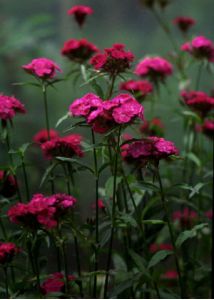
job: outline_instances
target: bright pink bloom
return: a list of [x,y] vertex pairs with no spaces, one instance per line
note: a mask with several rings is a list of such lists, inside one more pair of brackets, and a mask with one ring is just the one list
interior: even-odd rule
[[44,80],[46,80],[54,78],[56,74],[56,71],[62,72],[62,71],[58,65],[53,61],[49,59],[45,58],[39,58],[31,60],[31,63],[22,66],[23,69],[28,73]]
[[137,81],[133,80],[129,80],[129,81],[121,83],[120,88],[120,90],[125,90],[130,92],[133,93],[134,97],[140,101],[142,100],[149,94],[153,91],[153,87],[151,83],[149,81],[145,80],[141,80]]
[[4,171],[0,170],[0,195],[2,195],[4,197],[9,198],[15,195],[17,191],[17,184],[15,179],[13,175],[6,175],[8,174]]
[[159,118],[154,118],[150,121],[144,120],[144,124],[140,127],[140,132],[145,136],[155,136],[162,137],[164,134],[164,126],[162,122]]
[[[43,283],[41,286],[42,293],[45,294],[60,292],[63,292],[65,287],[65,277],[62,273],[58,272],[57,272],[50,275],[49,276]],[[76,277],[72,275],[69,275],[68,278],[69,281],[72,281],[76,279]]]
[[214,62],[214,43],[210,40],[203,36],[197,36],[199,37],[195,37],[191,42],[188,42],[184,44],[181,46],[181,50],[188,52],[196,58],[199,59],[206,59],[211,62]]
[[0,241],[0,264],[3,264],[10,263],[15,255],[16,254],[19,252],[20,252],[20,250],[15,244],[10,242],[5,243],[1,243]]
[[121,44],[115,44],[111,47],[113,48],[108,48],[104,49],[104,53],[98,53],[93,56],[90,61],[90,62],[94,67],[97,70],[103,71],[108,73],[112,76],[115,76],[120,73],[125,71],[130,68],[130,64],[133,60],[134,59],[134,55],[129,51],[125,51],[125,45]]
[[47,159],[51,159],[58,156],[71,158],[75,155],[76,155],[82,158],[83,154],[81,147],[82,136],[78,134],[73,134],[63,137],[57,137],[50,140],[42,144],[41,143],[41,148],[44,154],[44,155]]
[[151,81],[156,83],[159,81],[164,81],[164,80],[167,76],[171,75],[173,71],[173,67],[172,66],[166,59],[159,57],[147,57],[139,63],[136,67],[135,70],[135,74],[142,77],[148,77]]
[[78,40],[74,39],[69,39],[71,40],[66,41],[61,51],[61,54],[65,56],[71,60],[79,63],[82,63],[89,59],[94,53],[98,51],[98,48],[93,44],[89,42],[85,39]]
[[7,96],[3,94],[0,94],[0,119],[5,120],[3,121],[10,120],[17,114],[15,113],[26,113],[25,107],[24,106],[19,100],[12,96]]
[[167,243],[157,244],[158,243],[154,243],[149,246],[149,251],[152,253],[154,253],[161,250],[173,250],[173,246],[171,244]]
[[201,128],[202,128],[202,132],[209,137],[212,138],[214,137],[214,120],[208,119],[206,120],[205,120]]
[[187,17],[179,16],[181,17],[177,17],[173,20],[173,24],[177,26],[182,32],[187,32],[191,26],[195,25],[196,21],[192,18],[191,17]]
[[91,7],[83,5],[77,5],[75,6],[74,6],[70,9],[68,11],[68,15],[74,15],[76,21],[80,27],[84,24],[86,16],[89,15],[93,14],[93,11]]
[[[48,131],[45,129],[40,130],[37,134],[33,137],[34,142],[40,144],[47,142],[49,140],[48,135]],[[53,129],[51,129],[49,130],[50,140],[55,138],[59,136],[58,132]]]
[[196,212],[186,207],[183,211],[175,211],[172,216],[172,217],[174,221],[178,220],[181,226],[181,227],[185,227],[190,228],[195,221],[197,220],[198,216]]

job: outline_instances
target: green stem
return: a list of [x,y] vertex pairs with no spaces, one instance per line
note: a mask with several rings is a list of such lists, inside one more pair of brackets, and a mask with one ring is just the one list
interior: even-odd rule
[[0,226],[2,231],[3,237],[6,241],[8,238],[6,230],[3,222],[1,216],[0,218]]
[[197,78],[196,79],[196,83],[195,90],[197,91],[199,89],[202,72],[203,66],[203,61],[202,61],[199,66],[198,71]]
[[31,264],[32,272],[35,276],[37,281],[37,288],[40,294],[40,279],[38,267],[37,261],[36,257],[34,260],[34,254],[33,256],[34,250],[32,247],[32,243],[31,238],[33,237],[29,237],[27,243],[28,256]]
[[115,74],[114,76],[113,74],[110,78],[110,83],[108,91],[106,97],[107,100],[111,98],[113,91],[116,78]]
[[7,266],[2,269],[4,269],[5,279],[5,284],[6,298],[9,299],[9,293],[8,278],[8,267]]
[[63,240],[61,247],[62,254],[64,267],[65,277],[65,293],[68,293],[69,283],[69,279],[68,275],[69,277],[68,268],[67,259],[66,254],[65,243]]
[[22,155],[22,166],[24,178],[26,193],[26,199],[28,203],[30,200],[30,196],[29,187],[27,174],[26,170],[26,166],[24,161],[24,157]]
[[50,125],[49,120],[48,107],[47,92],[47,87],[45,83],[42,84],[43,99],[44,101],[45,115],[46,129],[48,134],[48,138],[50,141]]

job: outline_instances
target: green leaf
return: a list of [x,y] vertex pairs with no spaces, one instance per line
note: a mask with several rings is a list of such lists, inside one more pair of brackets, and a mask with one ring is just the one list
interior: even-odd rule
[[186,230],[180,233],[176,241],[176,247],[180,248],[182,244],[187,240],[193,238],[197,236],[197,231],[201,230],[202,229],[207,226],[209,225],[206,223],[201,223],[203,224],[199,224],[195,226],[190,230]]
[[139,270],[140,271],[144,273],[148,273],[148,271],[145,266],[145,262],[142,256],[141,256],[132,250],[130,248],[129,253],[133,261],[138,268]]
[[201,183],[201,182],[197,184],[192,188],[191,194],[190,192],[189,198],[192,198],[194,195],[199,193],[200,189],[206,185],[208,183]]
[[95,80],[90,83],[90,84],[95,91],[97,95],[103,99],[104,97],[104,93],[101,87],[100,88],[100,84],[99,86]]
[[166,224],[167,223],[162,220],[143,220],[141,221],[145,224],[158,225],[162,224]]
[[131,287],[132,287],[133,283],[133,281],[130,277],[130,279],[126,280],[123,282],[119,284],[114,288],[113,289],[110,296],[111,299],[115,299],[118,298],[119,295],[126,290]]
[[187,117],[190,118],[191,118],[195,120],[200,123],[201,123],[201,119],[198,114],[195,113],[191,111],[182,111],[182,114]]
[[115,253],[113,256],[113,260],[114,264],[116,270],[120,270],[122,271],[127,272],[127,266],[125,261],[124,260],[119,254]]
[[162,250],[160,251],[159,251],[153,255],[148,265],[148,268],[152,268],[153,267],[163,260],[168,256],[172,254],[173,254],[173,252],[168,250]]
[[191,153],[187,153],[186,156],[187,158],[196,164],[196,166],[200,168],[201,166],[201,161],[200,160],[194,153],[190,152]]
[[45,182],[48,178],[48,177],[57,165],[58,163],[59,162],[55,163],[54,163],[49,166],[46,170],[44,174],[40,183],[40,186],[39,187],[41,188]]
[[56,157],[56,159],[63,162],[67,162],[74,163],[88,170],[93,174],[94,174],[94,170],[92,168],[76,159],[64,157]]
[[[105,185],[106,192],[106,196],[108,197],[112,197],[113,195],[113,190],[114,180],[114,176],[111,176],[107,181]],[[120,176],[116,178],[116,189],[117,191],[118,184],[122,181],[122,177]]]
[[69,113],[68,112],[60,118],[57,122],[55,126],[55,128],[56,128],[69,117]]

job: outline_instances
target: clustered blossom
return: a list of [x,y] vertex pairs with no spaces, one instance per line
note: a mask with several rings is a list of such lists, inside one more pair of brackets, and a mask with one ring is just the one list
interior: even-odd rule
[[93,14],[93,9],[91,7],[83,5],[77,5],[68,10],[68,15],[74,15],[76,21],[80,27],[84,24],[85,20],[87,15],[89,15]]
[[104,101],[97,96],[92,93],[88,93],[83,97],[74,101],[69,108],[71,115],[79,117],[84,117],[89,125],[91,125],[94,131],[100,133],[105,133],[109,130],[118,125],[127,124],[131,123],[138,117],[143,119],[143,114],[144,110],[141,104],[138,103],[133,97],[128,94],[121,94],[117,96],[110,100]]
[[15,195],[17,191],[17,184],[15,179],[13,175],[9,175],[4,171],[0,170],[0,195],[4,197],[9,198]]
[[140,132],[145,136],[155,136],[162,137],[164,134],[164,126],[162,122],[159,118],[153,118],[152,120],[148,121],[149,120],[144,120],[144,124],[140,127]]
[[158,243],[154,243],[150,245],[149,250],[151,253],[154,253],[161,250],[173,250],[173,246],[171,244],[167,243],[157,244]]
[[81,146],[82,136],[78,134],[72,134],[67,136],[61,137],[56,137],[52,139],[41,144],[41,148],[45,157],[48,159],[51,159],[55,157],[66,157],[70,158],[74,156],[75,155],[81,157],[83,156],[83,154]]
[[98,53],[93,56],[90,61],[90,62],[96,70],[98,70],[103,71],[108,73],[112,76],[115,76],[120,73],[125,71],[130,68],[130,64],[133,60],[134,59],[134,55],[129,51],[125,51],[125,45],[121,44],[115,44],[111,47],[113,48],[108,48],[104,49],[104,53]]
[[196,212],[186,207],[181,211],[175,211],[172,216],[172,217],[174,221],[178,221],[181,227],[188,228],[190,228],[196,220],[197,220],[198,216]]
[[206,59],[210,62],[214,62],[214,43],[210,40],[203,36],[197,36],[199,37],[195,37],[191,42],[188,42],[184,44],[181,46],[181,50],[185,51],[189,53],[198,59]]
[[192,28],[193,24],[194,26],[196,22],[193,18],[189,17],[181,16],[180,17],[176,17],[173,21],[173,24],[177,26],[182,32],[187,32],[191,26]]
[[51,229],[56,227],[61,217],[63,217],[76,202],[75,198],[69,195],[63,194],[56,194],[46,197],[42,194],[35,194],[29,203],[25,204],[26,203],[18,203],[11,207],[8,212],[8,216],[11,222],[24,226],[28,227],[31,229],[36,229],[42,226],[47,229]]
[[3,94],[0,94],[0,119],[5,121],[7,120],[11,120],[16,114],[17,113],[22,113],[22,114],[26,113],[25,107],[24,106],[19,100],[12,96],[7,96]]
[[171,64],[165,59],[157,56],[158,57],[147,57],[140,62],[136,67],[135,70],[135,74],[141,77],[148,77],[152,82],[157,83],[160,81],[164,81],[166,77],[172,74],[173,70],[173,68]]
[[[46,294],[59,292],[63,292],[65,287],[65,277],[62,273],[58,272],[52,274],[42,283],[41,288],[42,293],[46,295]],[[69,275],[68,278],[69,281],[71,281],[75,280],[75,276],[71,275]]]
[[70,60],[78,63],[82,63],[89,59],[92,55],[98,51],[98,48],[93,44],[89,42],[85,39],[78,40],[76,39],[70,39],[64,43],[64,45],[61,51],[61,53],[64,57],[65,56],[70,59]]
[[43,129],[38,132],[38,133],[34,135],[33,140],[35,143],[42,144],[48,141],[50,136],[50,140],[55,138],[59,136],[58,132],[56,130],[52,129],[49,130],[49,135],[48,132],[46,129]]
[[206,120],[205,120],[201,127],[202,128],[202,132],[209,137],[212,138],[214,137],[214,120],[208,119]]
[[6,243],[0,243],[0,264],[4,265],[5,264],[10,263],[15,255],[20,251],[14,243],[8,242]]
[[145,97],[153,91],[153,87],[151,83],[149,81],[145,80],[137,80],[139,81],[133,80],[129,80],[129,81],[121,83],[120,88],[120,90],[125,90],[131,92],[137,100],[141,101],[145,99]]
[[214,98],[209,96],[205,93],[201,91],[183,91],[182,93],[181,91],[181,96],[186,105],[187,105],[191,108],[197,112],[203,117],[207,115],[207,113],[213,109],[214,109]]
[[49,59],[45,58],[35,58],[37,59],[33,59],[29,64],[25,65],[22,66],[22,67],[26,72],[39,78],[45,80],[51,79],[55,77],[57,71],[62,72],[59,66],[53,61]]

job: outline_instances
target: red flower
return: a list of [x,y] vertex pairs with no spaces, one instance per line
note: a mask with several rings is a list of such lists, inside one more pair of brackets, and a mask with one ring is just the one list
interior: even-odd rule
[[[98,208],[102,210],[106,209],[105,208],[105,205],[102,199],[98,199]],[[96,208],[96,202],[92,204],[92,208]]]
[[167,243],[157,244],[158,243],[154,243],[149,246],[149,251],[152,253],[154,253],[161,250],[173,250],[173,246],[171,244]]
[[185,17],[179,16],[181,17],[177,17],[173,20],[173,24],[177,26],[178,26],[178,27],[182,32],[186,32],[190,29],[189,28],[193,26],[196,22],[193,18],[189,17]]
[[16,114],[17,113],[26,113],[24,106],[19,100],[12,96],[7,96],[3,94],[0,94],[0,119],[5,120],[11,120]]
[[211,210],[209,210],[205,212],[205,216],[209,219],[212,220],[213,216],[213,211]]
[[129,80],[129,81],[121,83],[120,88],[120,90],[125,90],[130,92],[133,93],[134,97],[139,100],[139,101],[144,100],[145,96],[146,96],[152,92],[153,91],[153,87],[151,83],[149,81],[145,80],[141,80],[137,81],[133,80]]
[[46,80],[54,78],[56,74],[56,71],[62,72],[58,65],[53,61],[49,59],[45,58],[36,58],[38,59],[33,59],[32,62],[26,65],[23,65],[22,68],[28,73],[44,80]]
[[64,43],[64,45],[61,51],[61,54],[67,57],[72,61],[79,62],[77,63],[82,63],[89,59],[94,53],[98,51],[98,49],[96,46],[89,42],[85,39],[78,40],[74,39],[70,39]]
[[[47,142],[49,140],[48,135],[48,131],[45,129],[40,130],[37,134],[33,137],[34,142],[40,144]],[[50,139],[53,139],[59,136],[57,131],[53,130],[55,129],[50,129],[49,131]]]
[[0,264],[3,264],[10,263],[15,255],[16,254],[20,251],[16,246],[14,243],[9,242],[7,243],[0,243]]
[[162,137],[164,134],[164,126],[162,122],[159,118],[153,118],[152,120],[148,121],[144,120],[144,124],[140,127],[140,131],[143,135],[148,136],[155,136]]
[[68,11],[68,15],[74,15],[76,21],[80,27],[84,24],[86,16],[89,15],[93,14],[93,11],[91,7],[82,5],[77,5],[75,6],[74,6],[70,9]]
[[184,44],[181,46],[181,50],[188,52],[196,58],[199,59],[206,59],[211,62],[214,62],[214,43],[210,40],[203,36],[197,36],[199,37],[195,37],[191,42],[188,42]]
[[202,132],[209,137],[212,138],[214,137],[214,120],[208,119],[206,120],[205,120],[201,128],[202,128]]
[[90,62],[94,67],[97,70],[103,71],[108,73],[112,76],[115,76],[120,73],[125,71],[130,68],[130,64],[133,60],[134,59],[134,55],[129,51],[124,50],[125,46],[122,44],[115,44],[111,47],[113,48],[108,48],[104,49],[104,53],[98,53],[96,54],[92,57]]
[[[62,292],[64,291],[65,283],[65,277],[62,273],[58,272],[57,272],[50,275],[49,276],[43,283],[41,286],[42,293],[45,294],[51,293]],[[69,275],[68,278],[69,281],[72,281],[76,279],[76,277],[72,275]]]
[[9,175],[4,171],[0,170],[0,195],[2,195],[4,197],[9,198],[15,195],[17,191],[17,184],[15,179],[13,175]]
[[169,270],[165,272],[162,277],[163,278],[170,280],[176,280],[178,277],[178,273],[174,270]]
[[184,210],[182,211],[175,211],[172,216],[174,221],[178,220],[181,227],[185,227],[190,228],[195,221],[198,217],[197,213],[196,212],[191,210],[188,208],[184,208]]
[[57,137],[50,140],[42,144],[41,143],[41,148],[44,154],[47,159],[51,159],[58,156],[64,157],[68,157],[69,158],[75,155],[82,157],[83,153],[81,148],[81,144],[82,138],[80,135],[76,134],[72,134],[64,137]]

